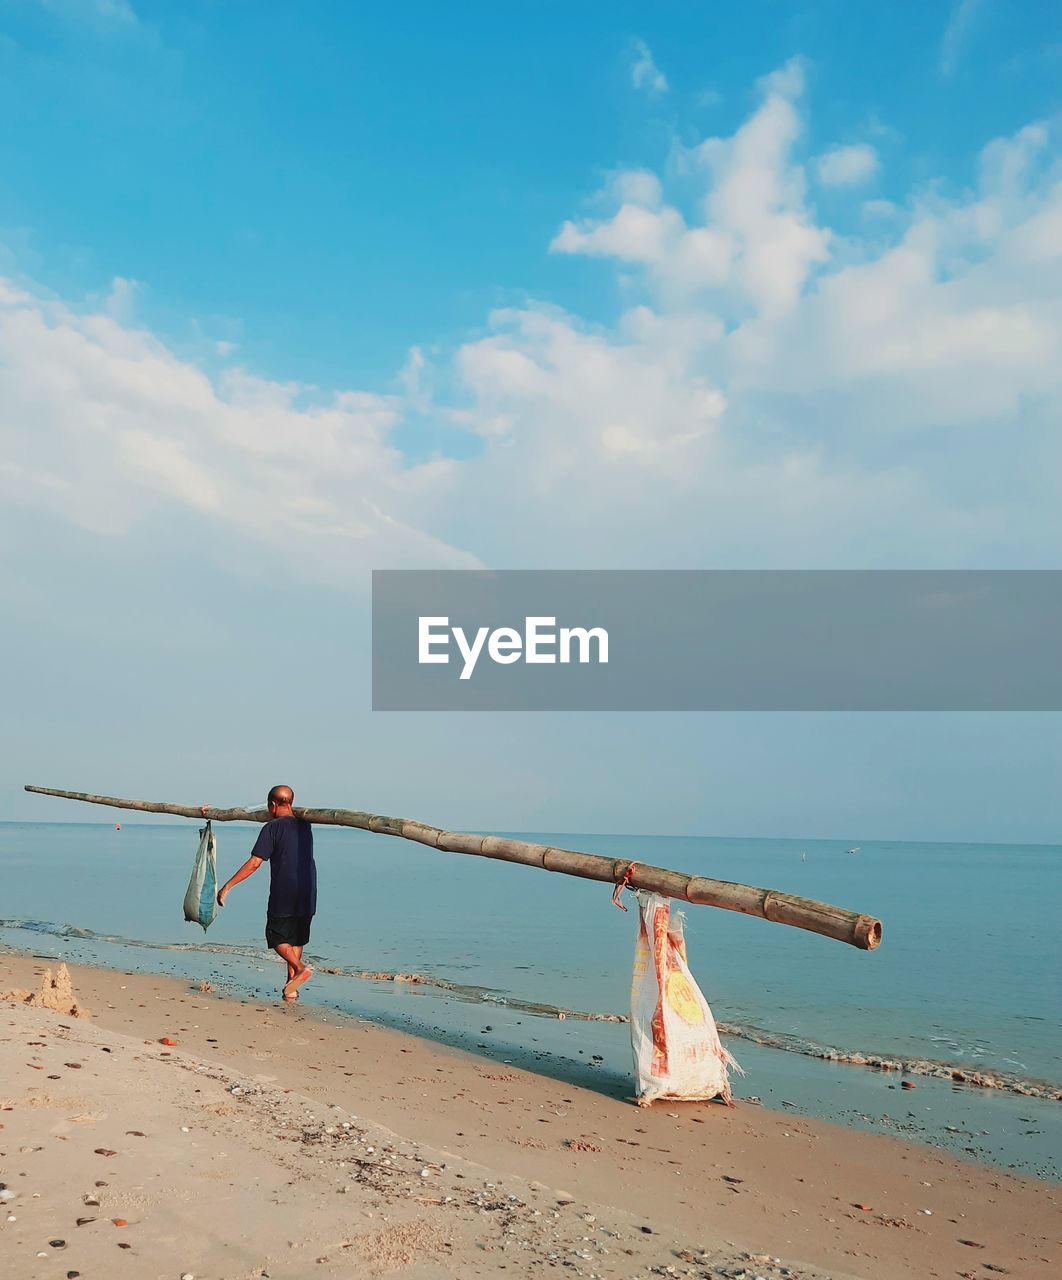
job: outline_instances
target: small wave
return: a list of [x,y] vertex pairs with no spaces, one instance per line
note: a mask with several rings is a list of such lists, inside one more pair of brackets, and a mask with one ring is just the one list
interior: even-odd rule
[[[1001,1070],[974,1070],[967,1065],[926,1058],[915,1058],[842,1049],[744,1024],[718,1022],[720,1034],[770,1048],[821,1060],[900,1074],[937,1078],[975,1087],[1002,1091],[1022,1096],[1062,1101],[1062,1088],[1057,1084]],[[628,1015],[585,1011],[528,1000],[477,985],[458,983],[426,973],[352,969],[316,962],[316,973],[355,980],[423,986],[471,1003],[493,1004],[531,1015],[591,1022],[629,1023]],[[152,942],[42,921],[0,918],[0,928],[28,931],[64,939],[82,940],[158,951],[208,953],[261,961],[262,949],[240,944]]]
[[10,919],[0,918],[0,928],[29,931],[59,938],[87,941],[159,951],[190,953],[211,953],[258,959],[262,958],[262,949],[248,945],[209,943],[205,942],[155,942],[132,938],[122,935],[105,934],[73,925],[32,920]]
[[840,1049],[749,1026],[720,1022],[717,1027],[722,1035],[739,1038],[766,1047],[800,1054],[821,1060],[891,1072],[950,1080],[955,1083],[1055,1101],[1062,1101],[1062,1088],[1056,1083],[1025,1077],[1013,1072],[991,1069],[977,1070],[965,1065],[936,1060]]
[[[528,1013],[576,1020],[623,1023],[630,1021],[625,1015],[582,1011],[518,998],[490,988],[455,982],[424,973],[349,969],[330,965],[317,961],[314,968],[316,973],[359,980],[426,986],[472,1003],[489,1003]],[[260,961],[264,954],[262,948],[244,945],[201,942],[153,942],[120,935],[104,934],[76,926],[42,921],[0,918],[0,929],[24,930],[56,937],[166,952],[217,954]]]
[[520,1012],[575,1020],[624,1023],[630,1021],[625,1015],[583,1011],[522,999],[492,989],[474,985],[460,984],[428,974],[384,971],[352,970],[316,964],[315,972],[361,980],[380,981],[428,986],[474,1003],[486,1003],[500,1005]]

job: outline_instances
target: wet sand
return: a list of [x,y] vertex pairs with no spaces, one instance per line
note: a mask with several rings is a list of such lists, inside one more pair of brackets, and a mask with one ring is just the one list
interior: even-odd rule
[[[0,1271],[21,1276],[148,1277],[460,1276],[705,1277],[1049,1277],[1062,1270],[1059,1185],[1012,1176],[898,1140],[740,1104],[635,1107],[627,1100],[475,1057],[369,1023],[296,1005],[227,999],[175,979],[74,967],[72,991],[88,1019],[8,1000],[0,1012]],[[48,963],[25,956],[0,956],[0,990],[38,990]]]

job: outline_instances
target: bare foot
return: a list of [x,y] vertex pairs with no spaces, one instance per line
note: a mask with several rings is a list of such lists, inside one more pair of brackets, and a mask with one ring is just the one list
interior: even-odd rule
[[283,987],[283,995],[285,999],[298,994],[298,988],[311,978],[313,974],[313,969],[308,965],[302,965],[296,972],[295,976]]

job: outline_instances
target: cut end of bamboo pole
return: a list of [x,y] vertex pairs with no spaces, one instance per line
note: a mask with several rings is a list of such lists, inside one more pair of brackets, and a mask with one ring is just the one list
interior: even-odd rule
[[858,947],[870,951],[874,950],[881,944],[883,935],[882,921],[866,916],[861,916],[856,926],[855,933]]

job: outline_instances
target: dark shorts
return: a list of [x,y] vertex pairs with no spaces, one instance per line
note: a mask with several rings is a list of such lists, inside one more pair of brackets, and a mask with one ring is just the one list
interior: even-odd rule
[[309,941],[312,916],[276,916],[267,914],[265,937],[268,947],[275,949],[278,944],[288,944],[294,946],[303,946]]

